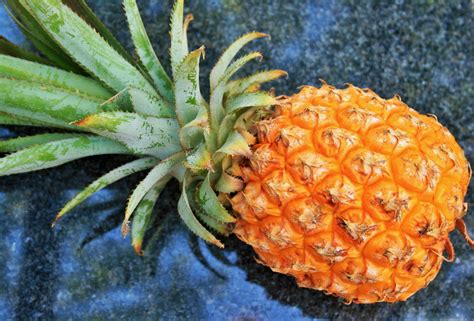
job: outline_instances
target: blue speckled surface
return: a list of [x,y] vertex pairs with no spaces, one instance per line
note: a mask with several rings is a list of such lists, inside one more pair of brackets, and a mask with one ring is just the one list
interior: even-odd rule
[[[325,319],[384,320],[390,319],[421,320],[441,319],[474,320],[474,255],[456,232],[452,235],[457,254],[456,262],[443,265],[440,274],[432,284],[405,303],[346,306],[336,299],[317,292],[298,288],[290,278],[272,272],[254,262],[252,251],[233,237],[226,239],[225,251],[210,248],[190,235],[178,220],[175,208],[178,188],[173,183],[161,199],[156,211],[156,220],[163,224],[149,235],[147,255],[142,258],[134,255],[128,240],[122,240],[118,227],[129,189],[136,185],[140,177],[124,180],[99,193],[67,217],[54,231],[49,225],[56,212],[66,200],[96,177],[127,160],[122,157],[101,157],[78,161],[53,170],[2,178],[0,184],[0,320],[58,319],[63,320],[301,320]],[[289,71],[289,79],[274,83],[278,93],[294,93],[301,84],[317,84],[319,77],[339,86],[347,82],[373,89],[384,97],[400,94],[411,106],[425,113],[433,113],[455,134],[471,162],[474,154],[474,19],[471,1],[454,0],[370,1],[282,1],[195,0],[187,4],[186,10],[193,12],[196,20],[190,27],[191,46],[207,45],[207,57],[203,64],[203,78],[221,50],[239,35],[251,29],[270,33],[273,38],[254,47],[266,54],[260,68],[281,68]],[[165,60],[169,38],[167,24],[171,1],[138,1],[158,54]],[[126,45],[131,48],[118,0],[90,0],[91,5]],[[20,44],[28,45],[0,6],[0,34]],[[35,132],[31,129],[0,128],[0,137],[5,138]],[[471,209],[465,221],[474,231],[474,216]],[[471,185],[470,204],[474,200]]]

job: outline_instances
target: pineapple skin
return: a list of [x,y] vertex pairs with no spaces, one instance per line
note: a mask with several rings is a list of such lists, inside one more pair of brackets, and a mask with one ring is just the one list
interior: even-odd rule
[[464,226],[462,219],[467,207],[463,202],[470,179],[470,167],[462,150],[448,130],[433,117],[419,114],[401,101],[399,97],[385,100],[369,90],[350,86],[340,90],[323,83],[320,89],[308,86],[292,97],[283,97],[271,118],[255,123],[257,142],[252,149],[252,157],[239,165],[246,187],[231,199],[232,206],[238,217],[234,232],[241,240],[253,247],[258,256],[258,261],[275,271],[293,276],[301,287],[316,289],[343,298],[348,302],[363,303],[404,301],[419,290],[427,286],[436,276],[444,260],[451,261],[455,255],[448,235],[458,224]]

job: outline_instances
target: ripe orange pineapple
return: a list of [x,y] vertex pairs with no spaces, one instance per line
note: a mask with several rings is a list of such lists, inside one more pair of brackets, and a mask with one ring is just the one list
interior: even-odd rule
[[462,219],[467,207],[463,202],[471,174],[469,164],[453,136],[433,117],[421,115],[406,105],[397,97],[385,101],[372,91],[350,86],[342,90],[323,84],[322,88],[304,87],[301,92],[291,97],[283,97],[272,116],[257,123],[254,127],[258,141],[241,173],[246,183],[245,189],[232,198],[232,207],[239,215],[234,232],[239,238],[253,247],[262,262],[274,271],[294,276],[300,286],[321,290],[345,298],[348,302],[369,303],[380,301],[392,302],[405,300],[435,278],[443,260],[452,261],[454,254],[448,233],[458,226],[470,243]]
[[[253,246],[261,262],[278,272],[293,275],[301,286],[324,290],[352,302],[403,301],[431,281],[439,270],[445,250],[449,261],[455,256],[447,234],[457,226],[473,247],[462,219],[466,210],[463,201],[470,177],[469,165],[452,135],[433,118],[418,114],[396,98],[385,101],[370,91],[351,86],[340,91],[325,84],[320,88],[306,87],[296,96],[275,98],[271,93],[260,91],[260,85],[287,74],[279,70],[262,71],[243,78],[234,79],[235,74],[248,63],[262,56],[256,51],[235,59],[245,44],[267,35],[253,31],[239,38],[226,49],[209,74],[210,94],[207,102],[200,91],[199,62],[204,53],[203,47],[190,52],[186,32],[193,16],[184,17],[184,0],[176,1],[171,17],[170,76],[165,70],[155,53],[147,35],[135,0],[123,0],[124,8],[138,60],[131,57],[82,0],[6,0],[12,13],[26,35],[44,56],[38,57],[0,38],[0,125],[20,125],[56,128],[61,131],[0,141],[0,153],[11,153],[0,159],[0,176],[51,168],[87,156],[109,154],[128,154],[138,158],[100,177],[69,201],[57,215],[57,220],[99,190],[131,174],[150,170],[130,195],[122,226],[123,236],[130,235],[136,253],[143,254],[142,245],[159,195],[172,177],[182,185],[177,212],[190,230],[208,242],[223,247],[212,231],[223,234],[233,231],[239,238]],[[228,212],[224,205],[232,205],[235,216]]]

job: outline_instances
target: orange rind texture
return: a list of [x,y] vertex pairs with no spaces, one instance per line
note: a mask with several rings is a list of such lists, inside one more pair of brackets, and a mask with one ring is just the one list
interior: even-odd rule
[[238,217],[234,232],[242,240],[252,246],[258,255],[259,262],[268,266],[274,271],[294,276],[300,286],[321,290],[350,302],[363,303],[403,301],[427,285],[435,278],[446,254],[452,259],[452,248],[448,235],[461,220],[467,209],[463,202],[470,178],[470,168],[462,150],[448,130],[433,117],[424,116],[407,106],[397,97],[385,101],[370,90],[364,90],[350,85],[342,90],[323,84],[321,88],[306,86],[295,96],[282,98],[272,118],[262,120],[255,125],[257,142],[253,147],[253,155],[241,164],[245,188],[230,200]]

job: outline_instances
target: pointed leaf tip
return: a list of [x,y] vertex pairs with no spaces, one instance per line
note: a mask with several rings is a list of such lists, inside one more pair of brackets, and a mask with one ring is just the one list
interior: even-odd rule
[[61,212],[58,212],[55,217],[51,223],[51,228],[55,228],[58,222],[61,218],[62,217]]
[[123,222],[121,228],[121,233],[124,239],[125,238],[126,238],[130,231],[129,223],[131,222],[127,221],[125,222]]
[[91,116],[86,116],[86,117],[80,120],[76,121],[70,123],[70,125],[72,125],[80,127],[86,127],[90,125],[93,121],[94,118],[93,115],[89,115]]
[[181,62],[188,53],[188,42],[187,44],[185,25],[183,24],[184,6],[184,0],[177,0],[174,5],[171,16],[170,22],[171,28],[170,32],[171,38],[170,55],[171,61],[171,65],[174,78],[176,78],[177,74],[177,70]]
[[184,26],[184,31],[186,32],[188,28],[190,23],[194,20],[194,18],[193,14],[189,13],[191,14],[186,15],[183,26]]
[[155,157],[148,157],[146,158],[141,158],[125,164],[111,171],[97,179],[86,187],[86,188],[74,196],[61,210],[56,217],[55,222],[64,215],[91,196],[93,194],[111,184],[130,175],[150,168],[154,166],[159,162]]
[[120,144],[103,137],[91,136],[82,136],[84,137],[71,138],[55,141],[29,147],[8,155],[0,159],[0,176],[3,176],[28,172],[54,167],[85,157],[108,154],[128,154],[131,152]]
[[154,186],[144,197],[140,202],[133,214],[133,218],[131,230],[131,237],[132,245],[135,251],[138,255],[142,255],[145,253],[142,249],[144,237],[147,230],[150,224],[154,208],[157,201],[161,193],[170,179],[170,176],[161,180],[157,183]]
[[123,0],[125,11],[129,25],[129,28],[136,51],[142,63],[148,74],[152,79],[160,94],[164,98],[169,101],[173,101],[173,89],[171,80],[164,69],[153,48],[140,15],[139,9],[135,0]]
[[[234,62],[226,69],[222,73],[217,84],[214,88],[211,87],[210,107],[211,125],[212,130],[211,133],[211,137],[210,141],[213,142],[218,138],[214,136],[218,132],[226,113],[223,106],[223,101],[226,87],[229,81],[234,74],[238,71],[246,64],[251,61],[255,59],[259,59],[262,55],[258,52],[252,52],[238,59]],[[215,77],[218,74],[214,74]],[[216,146],[212,146],[213,148]]]
[[227,84],[226,88],[227,98],[235,95],[241,94],[245,92],[254,86],[259,86],[267,82],[275,80],[282,77],[288,77],[287,71],[275,69],[277,70],[271,70],[258,72],[252,75],[232,81]]
[[142,243],[140,242],[141,243],[137,243],[133,245],[134,250],[137,255],[142,256],[144,255],[144,251],[142,249]]
[[248,43],[259,38],[265,37],[269,37],[268,35],[263,33],[257,32],[251,32],[246,34],[239,38],[226,49],[212,70],[210,76],[210,85],[212,90],[217,86],[219,81],[222,77],[231,62],[240,50]]

